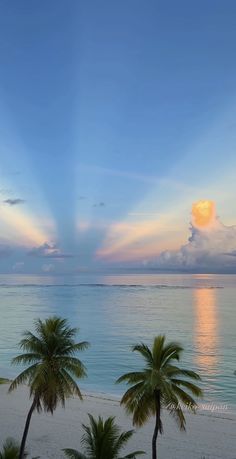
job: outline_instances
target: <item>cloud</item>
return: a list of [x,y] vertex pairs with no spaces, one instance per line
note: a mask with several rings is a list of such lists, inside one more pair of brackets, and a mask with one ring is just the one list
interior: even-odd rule
[[222,223],[219,218],[215,217],[214,225],[209,228],[202,229],[191,225],[190,230],[191,234],[186,245],[181,246],[179,250],[173,251],[167,250],[161,253],[154,263],[154,267],[170,270],[178,270],[202,272],[236,272],[236,226],[227,226]]
[[51,272],[53,272],[55,268],[56,267],[52,264],[45,264],[43,265],[42,266],[42,271],[46,273]]
[[56,245],[52,244],[51,245],[45,242],[43,245],[36,247],[32,248],[28,253],[29,256],[43,258],[50,258],[59,259],[72,258],[73,256],[72,254],[66,253],[61,252],[59,248]]
[[22,204],[26,201],[25,200],[18,198],[14,199],[10,199],[10,198],[3,201],[5,204],[9,204],[7,205],[13,206],[17,205]]
[[104,207],[105,205],[105,203],[103,202],[98,202],[100,203],[96,203],[92,206],[95,207]]
[[78,200],[86,200],[87,199],[86,196],[80,195],[82,196],[79,196]]
[[230,256],[236,257],[236,250],[234,250],[230,253],[225,253],[225,255]]
[[24,262],[17,262],[12,266],[12,270],[18,272],[22,271],[22,270],[24,267]]

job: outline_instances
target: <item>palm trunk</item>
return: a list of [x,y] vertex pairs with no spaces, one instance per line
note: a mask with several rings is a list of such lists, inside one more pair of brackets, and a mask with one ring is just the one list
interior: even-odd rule
[[29,429],[29,427],[32,415],[37,403],[37,401],[36,397],[35,397],[32,404],[27,416],[24,430],[23,434],[20,448],[19,459],[23,459],[24,458],[25,446],[28,433]]
[[152,440],[152,459],[157,459],[157,442],[158,432],[161,432],[161,428],[160,409],[160,391],[155,391],[155,406],[156,410],[155,417],[155,426],[153,435]]

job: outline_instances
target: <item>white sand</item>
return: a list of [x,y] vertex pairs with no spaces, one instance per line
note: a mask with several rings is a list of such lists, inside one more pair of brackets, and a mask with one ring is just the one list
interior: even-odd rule
[[[118,400],[89,395],[81,402],[77,399],[72,399],[67,402],[66,409],[58,408],[53,416],[44,414],[33,414],[28,438],[27,447],[31,457],[39,455],[43,458],[53,459],[65,457],[60,449],[68,447],[80,449],[81,427],[81,422],[87,423],[87,412],[91,413],[96,416],[100,414],[105,417],[112,415],[117,417],[118,424],[125,430],[132,428],[131,420],[126,415],[120,406]],[[187,422],[187,433],[179,432],[173,420],[167,413],[163,414],[164,433],[158,441],[159,447],[158,459],[200,459],[204,458],[209,459],[219,458],[224,459],[236,459],[236,414],[227,410],[221,413],[203,411],[196,415],[186,414]],[[24,386],[11,395],[7,393],[8,385],[0,385],[0,445],[7,436],[12,436],[20,440],[27,412],[30,405],[28,398],[28,388]],[[138,430],[128,445],[126,453],[138,449],[146,450],[146,459],[151,459],[150,449],[153,426],[151,420],[146,426]]]

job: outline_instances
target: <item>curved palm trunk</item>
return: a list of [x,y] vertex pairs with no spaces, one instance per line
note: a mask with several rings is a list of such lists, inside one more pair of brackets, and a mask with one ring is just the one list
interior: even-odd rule
[[156,447],[157,442],[158,432],[161,432],[161,428],[160,409],[160,391],[155,391],[155,405],[156,409],[155,420],[155,426],[153,435],[152,440],[152,459],[157,459],[157,445]]
[[25,446],[28,433],[29,429],[29,427],[32,415],[37,403],[37,399],[35,397],[27,416],[24,430],[21,442],[19,457],[19,459],[23,459],[24,458]]

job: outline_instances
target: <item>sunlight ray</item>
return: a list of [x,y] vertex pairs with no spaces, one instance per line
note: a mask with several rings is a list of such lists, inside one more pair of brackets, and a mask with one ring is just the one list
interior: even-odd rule
[[1,219],[8,225],[15,230],[16,236],[19,240],[23,240],[27,245],[40,245],[49,240],[49,235],[45,231],[40,228],[40,224],[36,220],[36,219],[29,216],[25,214],[19,209],[14,209],[1,206]]

